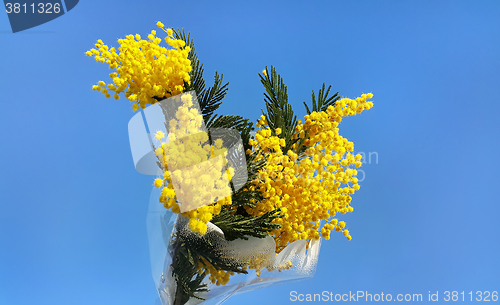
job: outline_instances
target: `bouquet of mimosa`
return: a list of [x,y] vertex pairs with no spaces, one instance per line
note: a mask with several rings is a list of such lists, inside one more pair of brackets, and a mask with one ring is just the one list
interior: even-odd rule
[[[287,89],[274,67],[266,68],[259,76],[265,90],[265,108],[255,125],[240,115],[223,115],[216,113],[228,89],[228,83],[223,84],[223,77],[216,72],[213,87],[205,88],[204,71],[195,51],[193,40],[182,30],[167,29],[158,21],[157,26],[166,33],[165,39],[159,38],[154,30],[143,40],[138,33],[118,40],[118,49],[110,48],[100,40],[86,54],[97,61],[108,64],[113,71],[110,75],[112,82],[100,81],[92,88],[118,100],[122,95],[132,103],[132,110],[141,112],[132,118],[129,129],[133,159],[139,172],[155,175],[148,227],[152,257],[153,276],[163,304],[193,304],[207,300],[220,304],[233,294],[288,281],[303,279],[314,275],[321,239],[329,239],[332,231],[342,233],[349,241],[352,237],[344,222],[337,217],[352,211],[351,195],[359,189],[356,169],[362,165],[362,156],[354,154],[354,144],[339,134],[339,125],[343,117],[358,114],[372,107],[372,94],[364,94],[355,99],[340,98],[338,93],[330,95],[331,87],[319,89],[317,97],[313,91],[311,105],[304,103],[307,114],[299,121],[288,101]],[[169,47],[160,46],[164,40]]]

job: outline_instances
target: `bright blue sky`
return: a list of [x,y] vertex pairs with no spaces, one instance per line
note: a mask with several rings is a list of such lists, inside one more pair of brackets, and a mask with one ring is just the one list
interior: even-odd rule
[[422,293],[426,301],[429,290],[443,298],[445,291],[500,291],[499,159],[500,61],[500,1],[162,1],[105,1],[82,1],[68,14],[35,28],[12,35],[6,14],[0,14],[0,45],[2,118],[0,122],[0,159],[4,161],[0,174],[0,304],[18,305],[93,304],[155,304],[156,292],[150,271],[146,225],[146,216],[153,177],[138,174],[133,167],[126,126],[133,113],[127,100],[106,99],[90,87],[99,80],[107,80],[108,68],[83,55],[99,39],[116,47],[116,40],[128,34],[148,35],[159,19],[168,27],[182,27],[191,32],[209,84],[216,69],[231,85],[220,113],[243,115],[255,121],[263,105],[263,90],[257,74],[267,65],[274,65],[285,80],[291,102],[299,116],[304,115],[303,101],[310,102],[311,89],[317,91],[324,82],[347,98],[373,92],[374,109],[342,121],[340,132],[355,143],[356,152],[376,152],[379,159],[363,166],[366,176],[353,200],[354,213],[344,217],[354,239],[349,242],[338,233],[323,245],[315,278],[234,296],[226,304],[291,304],[289,292],[306,293],[367,291],[373,294]]

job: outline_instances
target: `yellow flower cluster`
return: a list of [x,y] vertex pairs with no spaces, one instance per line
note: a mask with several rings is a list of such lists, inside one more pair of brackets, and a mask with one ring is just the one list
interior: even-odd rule
[[293,266],[292,262],[289,260],[282,264],[276,265],[270,262],[268,258],[256,257],[254,257],[249,260],[249,264],[243,268],[246,270],[247,268],[250,269],[254,269],[256,272],[256,276],[260,277],[263,269],[265,268],[270,272],[276,270],[279,272],[281,272],[285,270],[291,269]]
[[331,230],[340,231],[350,240],[350,233],[345,227],[345,222],[333,218],[339,213],[343,214],[354,211],[350,204],[352,195],[359,187],[356,169],[352,168],[361,166],[361,155],[353,155],[354,148],[353,143],[339,135],[338,126],[343,117],[356,114],[372,107],[373,103],[367,100],[374,96],[371,94],[365,94],[354,100],[345,98],[337,101],[335,106],[329,106],[327,110],[322,112],[314,112],[304,117],[305,122],[300,121],[294,132],[294,139],[299,139],[306,147],[305,154],[297,155],[298,144],[294,144],[287,154],[283,154],[282,149],[286,143],[279,136],[282,130],[276,129],[274,136],[263,115],[257,124],[258,130],[254,139],[249,140],[254,150],[264,152],[257,159],[267,157],[267,165],[253,182],[252,189],[260,190],[264,198],[262,202],[256,202],[255,208],[245,207],[248,213],[256,217],[280,207],[284,217],[274,220],[283,227],[270,233],[275,237],[277,254],[289,244],[300,239],[329,239]]
[[189,226],[192,231],[205,234],[207,227],[207,222],[211,220],[213,215],[218,215],[223,205],[231,204],[231,190],[229,182],[234,172],[233,168],[225,169],[225,159],[226,149],[222,147],[222,140],[216,140],[214,145],[210,145],[208,141],[208,135],[202,128],[203,118],[199,111],[193,104],[191,93],[183,93],[181,97],[181,104],[176,112],[175,117],[169,121],[169,142],[161,141],[164,137],[164,132],[156,132],[156,139],[162,143],[155,149],[155,153],[163,166],[164,170],[163,177],[155,179],[154,186],[162,188],[160,200],[166,208],[189,218]]
[[[251,269],[255,270],[257,276],[260,277],[263,269],[266,268],[270,272],[276,270],[279,272],[290,269],[293,267],[292,261],[288,260],[282,264],[275,265],[273,262],[271,262],[268,256],[264,254],[261,255],[254,256],[248,257],[245,256],[241,257],[237,257],[231,256],[230,258],[239,261],[247,261],[248,263],[241,268],[245,271]],[[203,258],[200,259],[203,260],[199,262],[197,269],[199,274],[202,274],[204,271],[209,277],[210,281],[218,286],[221,285],[225,285],[230,281],[230,277],[234,275],[234,272],[222,270],[217,270],[216,268]]]
[[212,283],[218,285],[216,286],[225,285],[230,281],[230,276],[234,276],[234,272],[222,270],[217,270],[215,267],[202,257],[201,260],[198,265],[198,273],[201,274],[204,272],[208,275],[209,275],[209,279]]
[[158,21],[157,26],[168,34],[164,41],[173,48],[170,49],[160,46],[162,39],[157,37],[155,29],[150,33],[147,40],[143,40],[139,34],[129,35],[124,39],[117,40],[120,45],[117,51],[114,47],[110,48],[99,39],[94,48],[86,52],[87,56],[92,57],[99,62],[108,64],[111,69],[117,70],[109,75],[113,82],[108,84],[100,80],[97,85],[93,85],[93,90],[100,91],[109,99],[113,93],[114,99],[119,99],[119,94],[125,92],[124,96],[134,103],[132,107],[135,112],[140,107],[144,109],[149,104],[155,104],[157,100],[153,97],[161,98],[173,96],[182,93],[184,89],[184,82],[190,84],[191,61],[187,58],[191,48],[182,40],[173,38],[173,30],[165,29],[162,23]]

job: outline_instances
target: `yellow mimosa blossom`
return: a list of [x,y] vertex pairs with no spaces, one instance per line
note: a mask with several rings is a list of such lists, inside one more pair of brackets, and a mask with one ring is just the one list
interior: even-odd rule
[[[340,135],[338,126],[343,117],[356,114],[372,107],[373,103],[367,99],[373,98],[373,94],[364,94],[355,100],[345,98],[336,102],[335,106],[329,106],[327,110],[322,112],[314,112],[304,117],[304,124],[300,120],[293,136],[294,139],[302,138],[306,147],[305,152],[299,156],[296,143],[285,155],[282,150],[284,139],[277,137],[282,133],[281,129],[275,129],[276,136],[273,136],[263,115],[258,121],[255,139],[249,140],[254,152],[261,152],[257,159],[267,158],[267,166],[259,172],[258,178],[253,181],[253,189],[258,190],[262,193],[264,200],[257,202],[255,207],[246,207],[246,211],[251,215],[258,216],[281,207],[284,218],[274,220],[283,226],[270,233],[275,237],[277,254],[288,245],[299,239],[329,239],[331,230],[342,231],[344,236],[351,240],[350,232],[345,227],[345,223],[334,218],[338,213],[343,214],[354,211],[351,205],[351,195],[360,188],[356,176],[358,171],[352,167],[361,166],[361,155],[353,155],[354,144]],[[321,220],[327,220],[322,227]]]
[[157,178],[156,180],[155,178],[154,185],[159,188],[160,187],[163,185],[163,180],[159,178]]
[[163,139],[165,135],[162,131],[157,131],[157,132],[155,136],[156,139],[159,140]]
[[[171,119],[168,123],[169,129],[169,143],[162,141],[159,147],[155,150],[164,170],[163,177],[165,181],[160,200],[166,208],[172,209],[173,213],[180,213],[189,218],[189,228],[193,231],[204,235],[207,230],[207,222],[220,213],[222,205],[228,205],[232,204],[229,181],[234,171],[233,169],[223,170],[226,151],[221,139],[216,140],[214,146],[207,144],[208,134],[204,131],[202,126],[203,120],[202,115],[194,105],[191,93],[184,93],[180,99],[181,103],[175,114],[175,119]],[[161,140],[165,137],[161,131],[156,133],[156,139]]]
[[[147,40],[143,40],[139,34],[129,35],[124,39],[117,40],[120,45],[118,49],[110,48],[99,39],[94,48],[86,52],[86,56],[94,56],[96,61],[103,62],[116,71],[110,74],[114,84],[109,84],[107,90],[116,92],[113,97],[117,100],[122,92],[131,101],[138,101],[138,105],[134,103],[132,107],[134,111],[145,107],[150,104],[154,104],[160,99],[174,96],[183,92],[185,82],[190,84],[191,61],[187,58],[191,48],[182,40],[170,38],[166,41],[171,49],[160,46],[161,38],[156,37],[156,32],[152,31]],[[98,89],[106,85],[104,81],[99,81],[98,86],[94,85],[93,90],[101,91],[108,98],[112,96],[109,92]],[[170,37],[173,33],[172,29],[165,30]],[[156,26],[163,28],[163,24],[159,21]]]

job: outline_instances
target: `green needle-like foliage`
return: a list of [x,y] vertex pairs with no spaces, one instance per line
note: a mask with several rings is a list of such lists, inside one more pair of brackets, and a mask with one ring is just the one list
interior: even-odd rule
[[253,123],[249,122],[249,120],[237,115],[220,115],[216,114],[210,118],[206,125],[208,129],[215,128],[224,128],[233,129],[237,130],[240,134],[244,147],[244,151],[251,148],[249,141],[251,137],[251,133],[254,129],[253,127]]
[[[293,139],[292,137],[297,125],[297,121],[291,106],[288,101],[287,89],[281,76],[276,71],[272,65],[270,71],[266,68],[266,72],[264,76],[259,74],[262,83],[266,91],[264,100],[266,104],[266,108],[267,112],[262,111],[274,135],[277,128],[283,130],[279,137],[285,139],[286,145],[282,150],[285,155],[293,144],[297,144],[296,153],[300,156],[305,152],[306,148],[304,142],[308,134],[303,138]],[[312,93],[312,111],[304,101],[307,114],[314,112],[326,111],[330,105],[335,106],[336,101],[340,99],[338,92],[330,97],[331,84],[325,92],[325,82],[319,91],[317,101],[314,91]]]
[[333,95],[334,96],[328,97],[328,96],[331,89],[331,85],[330,85],[325,94],[325,83],[323,83],[323,85],[318,94],[318,99],[316,103],[316,100],[314,90],[312,93],[312,111],[311,113],[310,109],[304,101],[304,106],[306,107],[306,111],[309,116],[312,112],[319,112],[326,111],[327,109],[330,105],[335,106],[336,101],[340,99],[338,92]]
[[245,213],[247,216],[242,215],[238,213],[233,213],[231,209],[224,209],[220,214],[213,216],[212,223],[218,226],[224,233],[226,239],[231,241],[238,238],[247,240],[249,235],[250,236],[261,238],[268,236],[268,233],[273,230],[281,227],[281,225],[272,222],[274,219],[283,217],[283,215],[279,215],[280,209],[269,212],[257,217],[253,217]]
[[181,39],[186,42],[186,46],[189,46],[191,50],[188,55],[188,58],[191,62],[192,69],[189,74],[191,79],[191,84],[184,83],[185,93],[193,90],[196,92],[203,117],[207,128],[211,127],[207,125],[214,113],[214,111],[218,109],[222,103],[222,100],[227,92],[229,83],[223,84],[223,75],[219,75],[216,70],[214,78],[214,83],[213,87],[205,88],[205,82],[203,78],[203,73],[204,71],[203,66],[200,62],[195,51],[194,43],[189,34],[185,34],[184,29],[173,30],[173,34],[176,39]]
[[202,284],[207,273],[198,274],[198,264],[205,264],[203,259],[219,270],[223,270],[238,273],[248,273],[241,268],[247,262],[240,262],[240,264],[235,264],[235,262],[223,258],[220,251],[209,236],[198,237],[186,236],[177,231],[173,236],[169,251],[172,258],[172,274],[176,280],[177,286],[174,303],[176,305],[183,305],[192,297],[203,300],[197,293],[207,291],[206,284]]
[[285,139],[286,146],[282,150],[284,155],[297,140],[292,140],[293,133],[297,124],[297,118],[293,111],[292,107],[288,101],[287,88],[284,84],[283,80],[280,75],[276,72],[275,68],[272,65],[270,71],[266,68],[266,75],[263,76],[259,74],[262,83],[266,91],[264,100],[266,105],[266,112],[262,111],[263,115],[265,116],[273,135],[276,135],[275,129],[280,128],[283,132],[278,136]]

